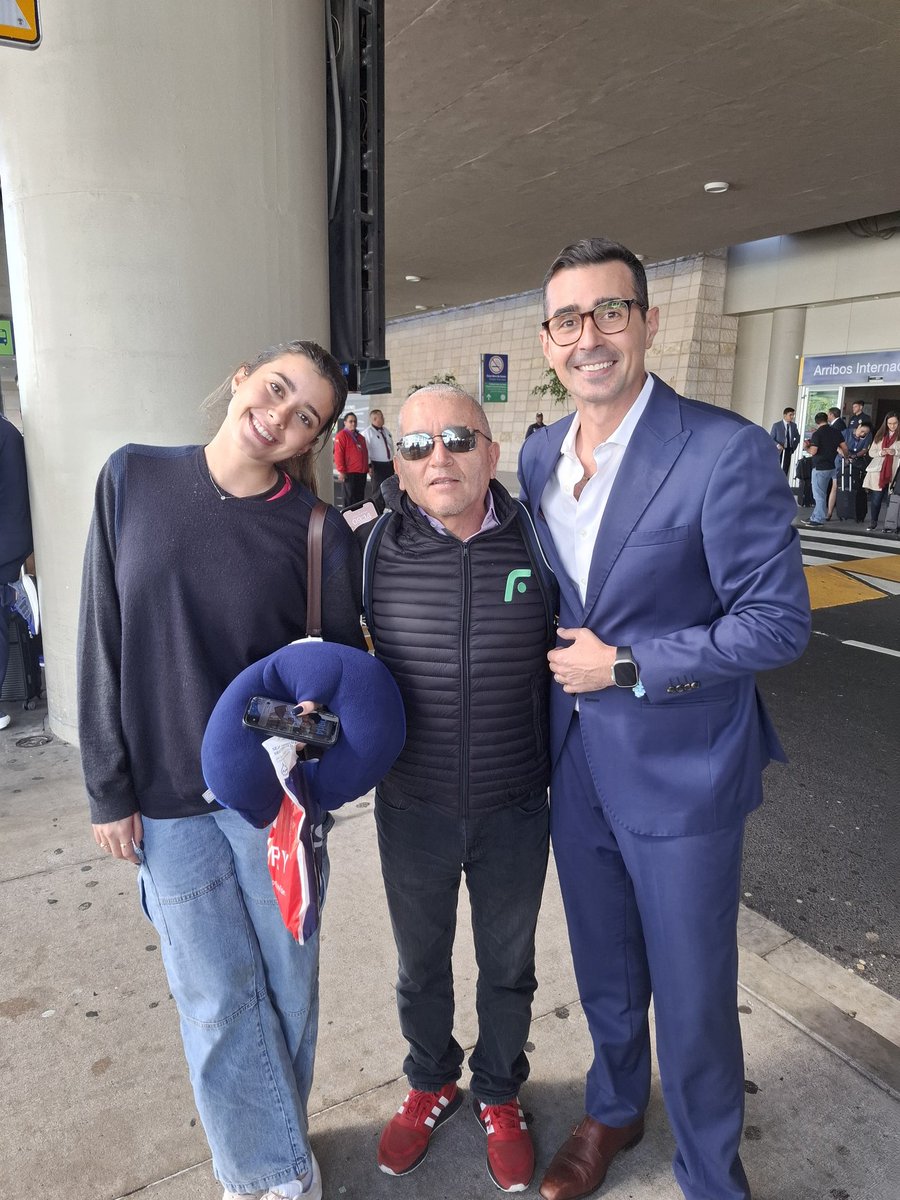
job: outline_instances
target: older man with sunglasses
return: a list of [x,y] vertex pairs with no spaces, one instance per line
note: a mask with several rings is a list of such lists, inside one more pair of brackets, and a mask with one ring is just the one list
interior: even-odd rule
[[554,636],[555,590],[526,511],[493,477],[500,452],[481,407],[463,390],[442,384],[418,390],[400,412],[395,474],[383,487],[389,510],[374,526],[366,549],[365,610],[376,653],[391,669],[404,697],[408,732],[405,748],[376,793],[376,820],[385,888],[399,958],[398,1003],[401,1030],[410,1047],[403,1066],[411,1089],[382,1133],[376,1158],[381,1169],[390,1175],[406,1175],[424,1160],[432,1133],[460,1109],[463,1050],[453,1035],[454,1011],[452,956],[460,881],[466,875],[478,969],[477,997],[478,1039],[470,1057],[472,1108],[486,1135],[488,1172],[501,1191],[523,1191],[534,1173],[534,1151],[517,1095],[529,1072],[525,1048],[535,987],[534,936],[548,856],[547,652]]

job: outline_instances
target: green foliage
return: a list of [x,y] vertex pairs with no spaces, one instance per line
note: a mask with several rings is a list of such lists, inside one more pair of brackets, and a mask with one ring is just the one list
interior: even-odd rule
[[426,384],[421,384],[417,383],[410,386],[407,391],[407,396],[423,387],[438,384],[447,384],[453,386],[459,386],[457,378],[450,372],[438,374],[429,379]]
[[543,400],[549,399],[554,404],[566,405],[568,400],[568,392],[559,379],[553,367],[547,367],[541,377],[542,382],[531,389],[531,395]]

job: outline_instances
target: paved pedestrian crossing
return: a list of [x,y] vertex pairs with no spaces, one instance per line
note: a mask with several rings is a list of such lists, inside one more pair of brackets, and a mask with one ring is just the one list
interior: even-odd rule
[[838,524],[834,529],[800,529],[803,562],[809,587],[812,607],[816,609],[882,598],[900,594],[900,539],[867,533],[861,526],[852,525],[844,531]]

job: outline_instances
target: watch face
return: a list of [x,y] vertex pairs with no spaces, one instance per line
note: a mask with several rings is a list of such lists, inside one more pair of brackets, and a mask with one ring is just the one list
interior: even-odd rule
[[638,674],[637,665],[631,660],[620,660],[614,663],[614,677],[616,685],[620,687],[633,687],[637,685],[638,681]]

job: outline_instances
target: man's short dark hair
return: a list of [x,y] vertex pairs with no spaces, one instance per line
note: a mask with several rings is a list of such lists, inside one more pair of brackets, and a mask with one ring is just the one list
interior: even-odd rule
[[617,261],[623,262],[630,270],[634,284],[635,298],[645,311],[649,306],[649,300],[646,273],[642,264],[632,251],[623,245],[605,238],[585,238],[569,245],[559,252],[546,274],[542,284],[544,315],[549,316],[547,309],[547,288],[553,277],[562,270],[576,267],[596,265]]
[[817,425],[821,425],[828,422],[828,416],[826,412],[817,412],[814,419]]
[[796,411],[794,407],[786,407],[783,411],[783,417],[789,414],[793,414]]
[[841,416],[841,410],[836,407],[832,407],[828,409],[828,414],[834,418],[837,418]]
[[863,419],[858,422],[857,426],[857,430],[866,429],[871,430],[873,426],[871,420],[867,419]]

